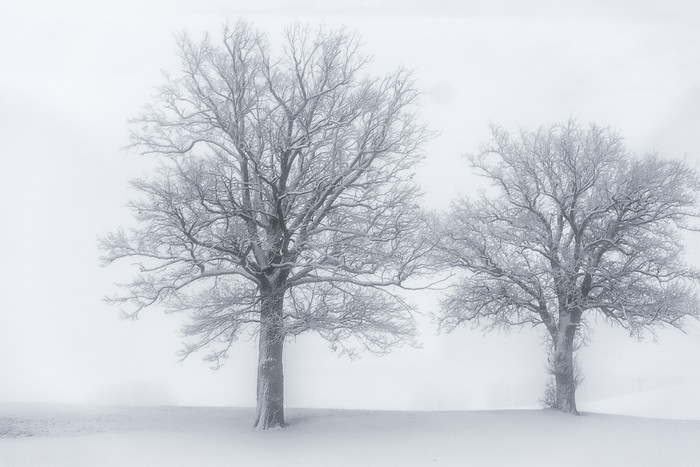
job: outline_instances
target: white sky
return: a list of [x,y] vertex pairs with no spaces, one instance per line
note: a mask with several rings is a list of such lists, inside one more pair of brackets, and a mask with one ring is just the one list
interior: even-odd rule
[[[358,30],[375,60],[371,68],[380,73],[402,66],[413,69],[424,93],[423,116],[440,135],[430,143],[419,177],[427,193],[426,204],[437,209],[475,185],[462,154],[472,151],[487,137],[489,121],[514,129],[568,119],[609,125],[624,131],[629,148],[700,162],[700,10],[695,1],[575,2],[563,9],[556,1],[525,2],[365,1],[356,2],[272,1],[127,1],[118,2],[0,2],[0,247],[0,400],[233,405],[254,405],[256,355],[254,342],[240,342],[223,368],[213,373],[197,357],[177,364],[179,317],[153,310],[137,322],[119,321],[117,310],[100,302],[128,272],[125,268],[99,269],[96,237],[129,222],[127,181],[148,170],[148,161],[120,151],[127,141],[127,118],[137,113],[161,81],[160,70],[176,70],[174,32],[187,28],[195,37],[208,29],[215,38],[224,19],[248,19],[274,36],[293,20],[316,22]],[[401,349],[380,359],[366,354],[354,361],[336,357],[321,340],[309,335],[286,347],[287,404],[291,405],[404,409],[461,409],[537,405],[545,380],[545,353],[537,330],[487,336],[467,329],[436,338],[434,327],[424,319],[421,349]],[[651,389],[667,384],[692,384],[700,390],[700,326],[685,335],[673,330],[660,332],[658,341],[633,342],[620,330],[596,328],[591,346],[579,353],[587,379],[578,394],[583,401]],[[435,293],[412,296],[426,315],[438,306]],[[693,263],[699,249],[690,248]]]

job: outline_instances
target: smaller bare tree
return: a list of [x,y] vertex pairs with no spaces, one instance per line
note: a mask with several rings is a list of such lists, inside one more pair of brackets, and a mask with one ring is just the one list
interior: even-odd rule
[[627,152],[618,133],[595,125],[585,130],[573,122],[522,132],[517,138],[497,127],[492,128],[493,142],[470,160],[479,173],[492,182],[492,192],[474,201],[464,199],[456,202],[443,228],[440,255],[448,265],[466,272],[442,303],[442,325],[449,330],[466,321],[492,327],[544,325],[553,346],[549,364],[555,380],[553,405],[564,412],[577,413],[575,397],[576,382],[575,347],[587,315],[597,312],[634,333],[661,322],[681,327],[684,315],[699,316],[696,289],[697,272],[684,264],[681,232],[698,216],[697,198],[700,185],[696,173],[682,162],[664,160],[652,154],[638,159]]

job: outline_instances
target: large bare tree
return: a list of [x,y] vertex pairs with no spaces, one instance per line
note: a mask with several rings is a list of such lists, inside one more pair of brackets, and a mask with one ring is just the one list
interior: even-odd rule
[[161,88],[154,102],[133,122],[132,146],[139,154],[162,156],[160,171],[132,184],[141,196],[130,204],[139,226],[127,232],[119,231],[102,239],[106,264],[124,258],[136,259],[141,272],[125,286],[127,293],[111,299],[135,317],[143,308],[159,304],[170,310],[189,312],[191,319],[184,332],[191,337],[184,354],[208,347],[207,358],[218,363],[244,329],[257,331],[259,350],[256,426],[263,429],[284,425],[282,356],[285,338],[314,330],[333,343],[352,350],[357,344],[382,353],[394,344],[411,340],[415,331],[410,308],[393,291],[423,270],[426,247],[422,242],[417,188],[410,173],[428,133],[416,120],[416,92],[409,74],[401,70],[380,78],[366,76],[367,58],[361,54],[356,37],[343,31],[313,30],[299,26],[287,29],[280,54],[272,55],[265,36],[246,23],[225,27],[220,43],[191,41],[185,34],[178,39],[182,70]]
[[455,202],[443,230],[441,255],[451,266],[466,271],[443,302],[442,324],[449,330],[466,321],[492,327],[520,325],[544,325],[552,345],[550,362],[555,384],[552,405],[565,412],[577,413],[575,394],[577,375],[574,352],[587,316],[597,312],[635,333],[658,322],[680,326],[685,315],[699,315],[695,284],[699,274],[684,264],[681,230],[697,217],[698,178],[683,162],[665,160],[653,155],[640,158],[629,155],[618,132],[594,126],[585,129],[572,122],[513,135],[494,126],[492,142],[470,160],[479,173],[492,183],[479,199]]

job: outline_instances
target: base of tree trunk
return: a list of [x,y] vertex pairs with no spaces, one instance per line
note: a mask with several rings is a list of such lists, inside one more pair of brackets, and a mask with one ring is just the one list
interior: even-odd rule
[[284,411],[283,384],[283,374],[281,354],[281,343],[277,343],[280,348],[278,352],[280,359],[267,358],[259,362],[258,381],[258,396],[256,421],[253,427],[263,430],[274,428],[280,428],[285,426]]
[[575,415],[579,415],[576,405],[575,394],[575,384],[573,372],[571,374],[559,375],[555,375],[555,397],[554,408],[559,411]]
[[562,405],[554,407],[554,409],[558,410],[558,411],[566,413],[577,416],[581,414],[578,411],[574,405],[574,407],[564,404],[566,405]]
[[277,428],[284,428],[286,425],[284,418],[283,409],[281,408],[278,410],[264,410],[258,414],[254,427],[255,428],[262,430]]
[[284,414],[284,388],[283,357],[284,335],[281,316],[282,310],[282,295],[271,294],[263,297],[263,307],[264,315],[262,320],[259,338],[259,349],[257,391],[257,413],[255,427],[262,430],[281,427],[285,427]]
[[555,346],[550,371],[554,377],[553,399],[552,408],[567,413],[575,415],[579,415],[576,405],[576,390],[579,383],[577,375],[577,368],[574,356],[574,349],[575,327],[571,324],[566,323],[578,323],[578,315],[573,318],[569,315],[562,313],[560,316],[560,327],[558,335],[554,338]]

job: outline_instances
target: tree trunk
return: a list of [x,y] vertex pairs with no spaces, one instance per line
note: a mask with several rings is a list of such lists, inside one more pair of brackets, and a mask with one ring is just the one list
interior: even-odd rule
[[575,393],[578,382],[573,354],[574,350],[574,339],[577,327],[577,323],[572,318],[569,314],[560,315],[560,325],[554,343],[554,353],[551,371],[555,378],[554,408],[567,413],[578,415],[575,397]]
[[283,348],[285,338],[282,318],[283,304],[283,293],[262,290],[261,325],[259,339],[259,356],[257,386],[257,413],[255,427],[263,430],[271,428],[285,426],[284,413]]

